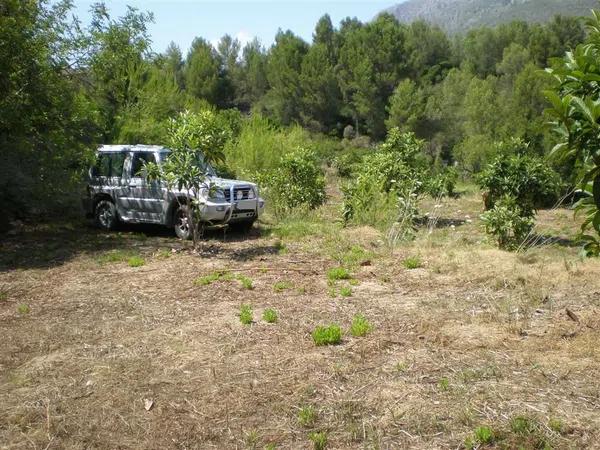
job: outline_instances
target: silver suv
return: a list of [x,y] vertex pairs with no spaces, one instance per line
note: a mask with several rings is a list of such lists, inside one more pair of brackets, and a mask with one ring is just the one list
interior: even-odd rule
[[[144,175],[144,164],[148,162],[162,163],[170,153],[170,149],[160,146],[138,145],[105,145],[98,149],[95,165],[90,169],[86,196],[83,200],[83,205],[87,215],[94,218],[97,225],[106,230],[114,229],[119,221],[130,223],[153,223],[173,227],[177,236],[183,239],[189,239],[193,233],[188,223],[186,192],[169,190],[162,181],[148,181]],[[264,202],[259,196],[257,185],[249,182],[219,178],[211,166],[200,159],[199,163],[205,172],[207,188],[201,190],[200,195],[204,197],[200,212],[202,223],[211,226],[228,224],[248,230],[264,210]]]

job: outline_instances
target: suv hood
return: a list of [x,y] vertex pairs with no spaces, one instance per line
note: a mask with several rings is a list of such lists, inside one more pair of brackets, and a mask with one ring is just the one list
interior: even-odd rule
[[256,184],[247,181],[227,179],[218,177],[209,177],[210,181],[219,187],[224,189],[233,186],[251,186],[256,188]]

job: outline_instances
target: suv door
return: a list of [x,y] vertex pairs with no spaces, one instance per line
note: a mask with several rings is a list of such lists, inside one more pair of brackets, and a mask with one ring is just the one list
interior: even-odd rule
[[116,194],[118,190],[122,187],[123,181],[122,177],[124,164],[127,154],[124,152],[99,152],[95,163],[90,170],[90,184],[95,187],[98,191],[107,193],[111,195]]
[[163,217],[164,191],[159,181],[147,181],[143,169],[145,163],[156,162],[156,155],[152,152],[132,152],[131,157],[131,161],[128,172],[126,201],[127,205],[128,215],[131,220],[139,221],[160,223]]

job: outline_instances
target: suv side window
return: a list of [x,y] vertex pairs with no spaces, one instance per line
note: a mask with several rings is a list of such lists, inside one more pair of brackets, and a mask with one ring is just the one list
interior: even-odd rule
[[144,152],[135,153],[133,158],[131,174],[132,177],[142,177],[141,172],[143,169],[145,163],[156,163],[156,159],[154,153]]
[[115,153],[111,154],[111,177],[122,177],[123,173],[123,169],[125,160],[127,155],[123,152],[124,153]]
[[96,163],[92,168],[92,176],[97,177],[122,177],[123,165],[126,157],[126,153],[100,153],[97,158]]

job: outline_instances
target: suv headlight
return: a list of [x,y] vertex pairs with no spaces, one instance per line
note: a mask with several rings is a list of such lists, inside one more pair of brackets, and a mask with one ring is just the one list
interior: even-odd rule
[[209,189],[209,197],[210,199],[223,200],[225,199],[225,195],[222,189],[217,187],[216,187]]
[[216,200],[220,200],[225,199],[225,195],[222,189],[217,187],[205,188],[207,187],[200,189],[200,196],[206,199]]
[[252,188],[251,188],[248,193],[248,199],[254,199],[256,197],[255,192],[256,191]]

